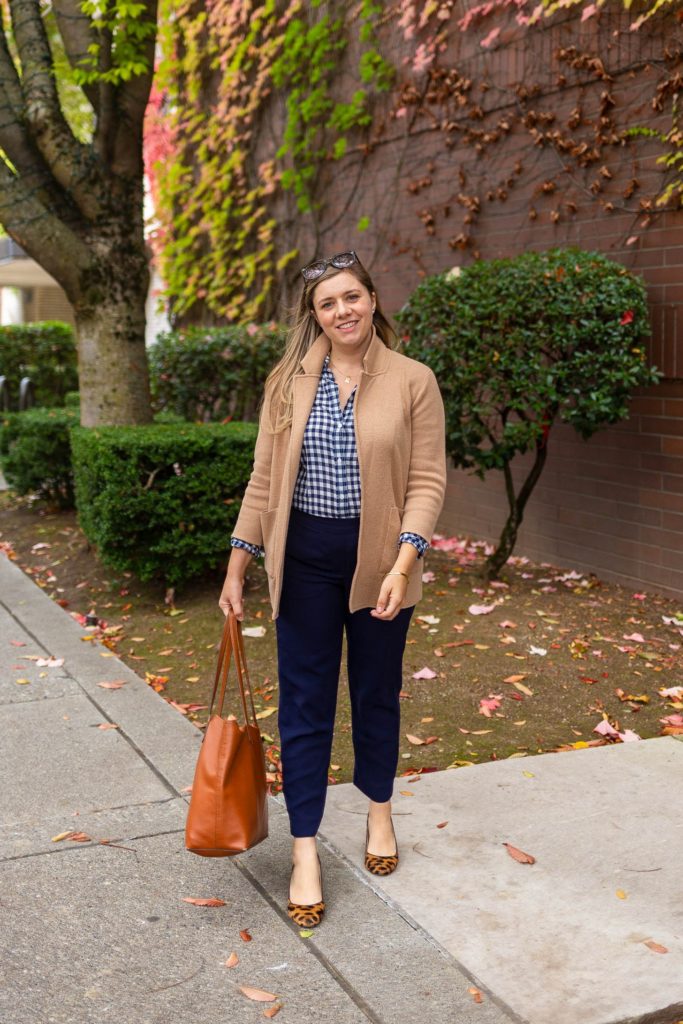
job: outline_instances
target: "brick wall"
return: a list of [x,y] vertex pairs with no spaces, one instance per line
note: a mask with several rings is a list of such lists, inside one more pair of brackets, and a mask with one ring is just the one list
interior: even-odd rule
[[[629,420],[584,442],[565,425],[553,429],[545,471],[528,505],[516,553],[590,572],[635,588],[648,588],[679,597],[683,590],[683,213],[654,213],[638,205],[662,186],[657,144],[644,140],[606,149],[600,161],[583,169],[566,165],[552,147],[539,147],[517,122],[504,140],[478,155],[457,132],[454,148],[444,148],[444,133],[433,125],[445,113],[433,106],[433,117],[419,116],[407,132],[404,118],[392,118],[386,109],[386,128],[369,156],[351,158],[329,178],[329,229],[319,222],[317,243],[300,230],[297,239],[304,257],[355,247],[371,270],[384,308],[392,314],[403,304],[421,277],[480,256],[488,258],[564,244],[600,250],[646,278],[652,315],[651,360],[666,374],[663,383],[634,395]],[[517,82],[542,86],[533,108],[556,113],[555,126],[564,127],[578,107],[586,123],[576,134],[590,141],[604,91],[615,101],[611,111],[617,127],[639,123],[667,125],[666,112],[654,116],[651,102],[663,69],[647,59],[663,53],[664,20],[641,33],[627,33],[619,13],[582,25],[575,19],[497,53],[481,54],[475,41],[458,39],[440,60],[490,87],[471,96],[484,110],[476,126],[491,126],[518,111],[518,97],[508,95]],[[485,482],[452,469],[439,530],[495,540],[506,517],[502,475],[491,473]],[[557,89],[557,49],[571,45],[602,56],[608,80],[569,71],[563,88]],[[457,195],[479,195],[482,211],[471,226],[463,225],[465,211]],[[360,237],[352,228],[363,214],[372,218],[370,230]],[[464,249],[451,242],[463,230],[472,234]],[[516,480],[522,479],[528,459],[519,458],[514,468]],[[400,66],[404,43],[392,40],[396,63]],[[432,211],[433,234],[424,230],[424,211]],[[539,186],[550,179],[556,183],[553,194],[540,193]],[[633,196],[624,200],[624,189],[632,179],[638,183]],[[483,198],[503,186],[507,198]],[[415,182],[426,176],[432,183],[415,191]],[[606,166],[612,178],[600,176],[599,167]],[[590,192],[597,179],[601,191]],[[669,45],[674,45],[669,18]]]

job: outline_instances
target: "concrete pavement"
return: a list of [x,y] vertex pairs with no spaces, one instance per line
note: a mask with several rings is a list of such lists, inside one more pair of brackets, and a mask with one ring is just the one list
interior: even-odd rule
[[[327,916],[307,939],[285,916],[290,838],[282,800],[271,799],[271,836],[262,845],[236,858],[209,860],[186,853],[183,843],[186,798],[202,734],[105,648],[81,640],[84,630],[11,562],[0,558],[0,861],[3,870],[0,891],[0,1023],[5,1024],[83,1024],[113,1020],[125,1024],[210,1024],[261,1019],[268,1004],[249,1001],[237,987],[248,984],[278,995],[281,1022],[479,1024],[672,1024],[683,1019],[683,942],[680,787],[683,745],[673,738],[488,764],[396,782],[394,804],[401,863],[395,875],[379,880],[362,869],[364,798],[350,785],[330,787],[321,838]],[[534,865],[518,864],[501,843],[512,843],[537,857]],[[219,897],[227,905],[203,909],[183,901],[185,897]],[[90,842],[51,841],[67,829],[85,832]],[[63,665],[41,666],[24,655],[64,657]],[[114,691],[97,685],[114,679],[126,682]],[[240,959],[233,970],[223,966],[232,950]]]

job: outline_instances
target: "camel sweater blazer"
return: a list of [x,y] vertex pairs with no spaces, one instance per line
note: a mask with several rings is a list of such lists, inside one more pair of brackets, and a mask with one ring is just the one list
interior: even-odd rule
[[[444,501],[446,478],[445,421],[443,402],[434,373],[426,365],[386,347],[373,328],[373,336],[365,355],[354,404],[354,423],[361,484],[361,508],[357,560],[349,597],[349,612],[376,605],[384,575],[395,565],[400,532],[414,532],[430,540]],[[329,338],[322,332],[307,351],[293,380],[293,417],[291,426],[275,434],[268,429],[269,393],[265,395],[256,443],[253,468],[232,535],[264,548],[273,619],[277,618],[282,585],[285,550],[293,493],[298,473],[305,427],[318,389],[324,359],[330,348]],[[411,571],[403,607],[415,605],[422,595],[422,559],[417,560]]]

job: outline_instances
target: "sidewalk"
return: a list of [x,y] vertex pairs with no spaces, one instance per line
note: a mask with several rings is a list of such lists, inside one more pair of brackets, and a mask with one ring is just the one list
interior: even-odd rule
[[[309,938],[302,938],[285,913],[291,836],[282,800],[271,799],[271,835],[264,844],[237,858],[211,860],[184,851],[185,789],[191,782],[202,734],[100,644],[81,641],[86,632],[12,563],[0,557],[0,735],[2,739],[0,941],[0,1021],[7,1024],[169,1024],[211,1024],[262,1020],[267,1003],[252,1002],[237,989],[248,984],[275,994],[283,1005],[276,1019],[285,1023],[476,1024],[672,1024],[683,1019],[683,938],[680,789],[683,745],[673,738],[495,763],[396,781],[394,807],[402,863],[395,875],[379,880],[362,869],[365,798],[349,784],[330,787],[321,835],[327,917]],[[517,845],[537,857],[535,865],[518,864],[501,843]],[[184,897],[219,897],[227,905],[205,909],[182,901]],[[40,667],[24,655],[64,657],[62,667]],[[85,832],[91,842],[51,841],[67,830]],[[232,950],[240,959],[233,970],[223,966]],[[119,689],[102,688],[100,682],[125,680]],[[645,945],[649,939],[670,951],[662,954]]]

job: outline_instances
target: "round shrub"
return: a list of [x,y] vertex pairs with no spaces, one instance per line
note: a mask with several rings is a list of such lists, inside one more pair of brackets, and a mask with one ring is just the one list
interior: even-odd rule
[[268,373],[284,349],[285,328],[272,322],[264,325],[249,324],[214,327],[193,327],[161,334],[149,350],[150,373],[153,401],[157,410],[172,411],[185,420],[204,422],[230,420],[257,421],[258,402]]

